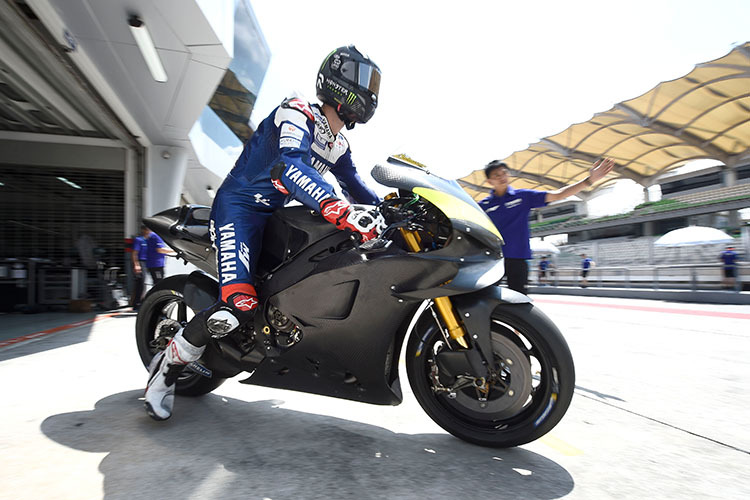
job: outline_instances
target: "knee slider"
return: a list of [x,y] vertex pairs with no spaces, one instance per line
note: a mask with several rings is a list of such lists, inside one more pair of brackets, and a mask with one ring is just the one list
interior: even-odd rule
[[225,336],[237,328],[240,324],[239,320],[229,308],[221,308],[210,314],[206,321],[206,326],[210,335],[214,338],[220,338]]

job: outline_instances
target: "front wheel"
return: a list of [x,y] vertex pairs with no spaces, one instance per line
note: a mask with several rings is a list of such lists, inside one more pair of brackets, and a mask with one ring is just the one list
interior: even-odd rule
[[436,321],[419,322],[422,330],[415,330],[409,340],[406,353],[406,365],[410,384],[417,400],[429,416],[446,431],[466,441],[489,447],[506,447],[517,446],[537,439],[552,429],[562,418],[570,404],[575,386],[575,372],[571,353],[561,333],[551,320],[532,304],[502,304],[496,307],[489,318],[493,350],[492,375],[488,380],[477,378],[468,373],[450,374],[442,370],[438,354],[457,347],[444,335]]

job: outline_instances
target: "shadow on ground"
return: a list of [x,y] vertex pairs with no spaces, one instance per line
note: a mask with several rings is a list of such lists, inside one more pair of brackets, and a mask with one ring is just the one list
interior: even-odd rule
[[590,389],[577,385],[575,385],[575,389],[581,391],[594,395],[602,399],[609,399],[618,401],[622,402],[626,402],[625,400],[616,396],[604,393]]
[[[84,325],[42,336],[35,340],[22,342],[17,344],[13,344],[0,349],[0,362],[14,359],[29,355],[72,345],[84,343],[89,340],[94,325],[90,323]],[[9,335],[8,338],[13,338],[17,335]]]
[[494,450],[471,445],[448,435],[434,434],[409,435],[396,433],[368,424],[285,409],[280,401],[247,402],[210,394],[198,399],[178,398],[176,414],[167,422],[154,422],[146,416],[138,399],[143,391],[130,391],[110,396],[99,401],[93,410],[51,416],[42,423],[42,432],[54,441],[77,450],[109,453],[98,466],[104,477],[104,498],[223,498],[291,499],[448,498],[514,498],[549,499],[562,497],[573,489],[574,481],[565,469],[547,458],[523,449]]
[[26,340],[16,344],[0,347],[0,362],[28,355],[81,343],[88,341],[95,324],[92,320],[100,322],[107,319],[124,319],[133,318],[138,314],[131,311],[120,311],[112,310],[101,312],[76,313],[58,312],[31,314],[10,314],[0,315],[0,342],[35,334],[41,334],[34,340],[30,341]]

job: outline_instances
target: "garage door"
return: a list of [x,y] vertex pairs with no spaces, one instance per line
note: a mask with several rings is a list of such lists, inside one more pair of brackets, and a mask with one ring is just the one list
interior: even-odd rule
[[[103,270],[115,267],[125,270],[124,233],[124,175],[122,171],[63,168],[47,168],[24,166],[0,166],[0,212],[2,219],[0,226],[0,260],[5,264],[2,279],[12,279],[14,262],[17,277],[23,276],[23,268],[30,265],[36,268],[37,289],[35,297],[23,297],[27,302],[32,301],[43,304],[63,303],[70,299],[71,268],[85,269],[87,296],[97,302],[102,288]],[[60,286],[54,287],[56,279]]]

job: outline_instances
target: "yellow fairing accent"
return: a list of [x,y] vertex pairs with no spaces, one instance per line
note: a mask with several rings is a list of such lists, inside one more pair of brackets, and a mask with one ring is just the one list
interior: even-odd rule
[[412,190],[435,205],[449,218],[470,221],[488,230],[502,240],[502,236],[487,215],[477,207],[471,205],[449,194],[428,188],[420,187],[416,187]]

